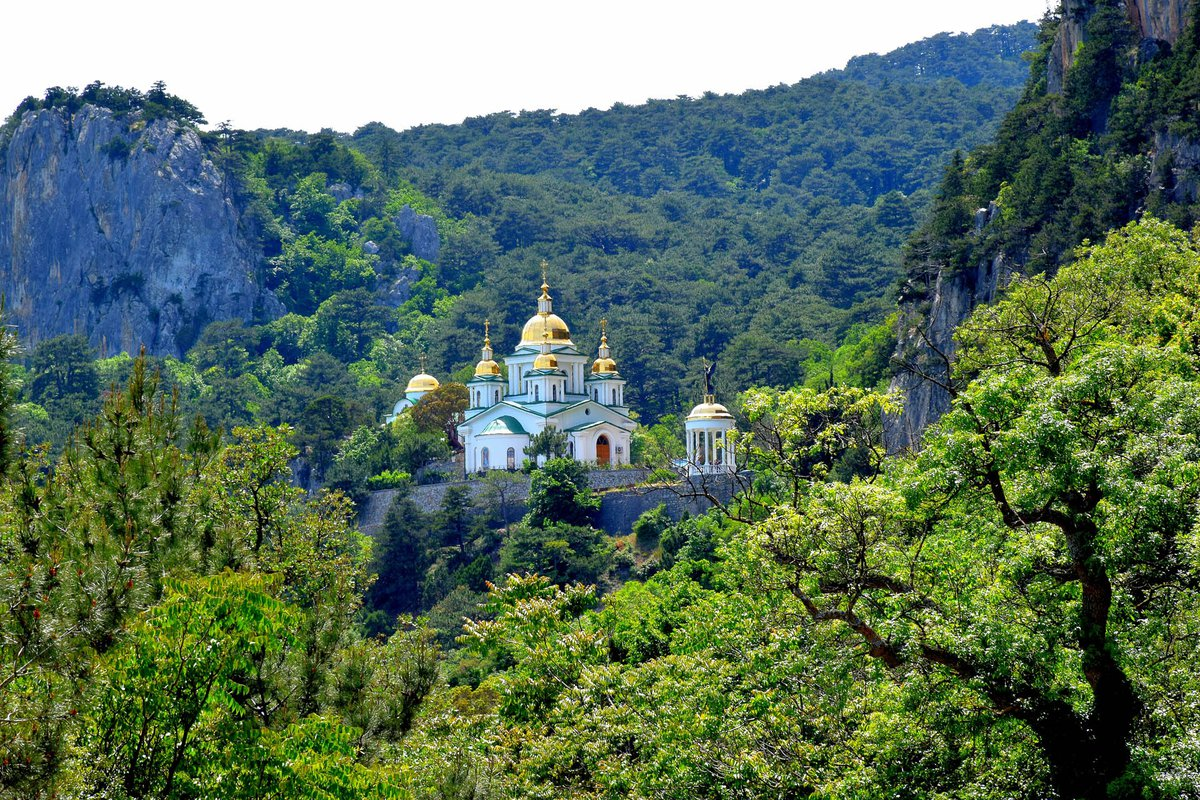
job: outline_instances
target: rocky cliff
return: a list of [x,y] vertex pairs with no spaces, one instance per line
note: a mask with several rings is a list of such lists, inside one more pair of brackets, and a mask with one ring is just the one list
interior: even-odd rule
[[6,300],[9,316],[29,344],[64,333],[85,333],[103,352],[136,351],[141,345],[154,354],[181,354],[210,320],[249,317],[275,303],[260,291],[255,272],[260,259],[239,234],[237,212],[224,190],[222,176],[207,156],[195,129],[166,119],[149,123],[115,118],[111,111],[87,105],[73,114],[53,108],[25,113],[0,157],[0,289]]
[[[1124,0],[1123,4],[1129,20],[1143,47],[1158,42],[1175,45],[1184,29],[1191,0]],[[1047,67],[1048,92],[1056,94],[1062,91],[1064,77],[1086,35],[1087,22],[1099,5],[1095,0],[1063,0],[1063,15],[1053,45]]]
[[[974,248],[984,253],[972,267],[941,265],[929,290],[902,304],[895,361],[904,366],[890,386],[904,397],[904,412],[885,421],[885,437],[889,450],[896,451],[916,446],[924,429],[949,408],[950,398],[944,387],[954,352],[954,331],[978,304],[992,302],[1014,271],[1019,271],[1031,253],[1025,252],[1037,231],[1022,230],[1018,236],[994,235],[998,215],[996,202],[976,212],[975,227],[968,235],[978,242],[995,241],[999,244]],[[1195,203],[1200,193],[1200,184],[1195,177],[1200,166],[1200,143],[1171,132],[1168,120],[1151,120],[1145,147],[1138,152],[1121,154],[1137,173],[1137,163],[1151,165],[1128,197],[1109,198],[1114,206],[1124,203],[1139,213],[1152,192],[1164,203]],[[1128,0],[1122,5],[1135,51],[1118,54],[1117,61],[1132,64],[1170,51],[1185,30],[1192,0]],[[1103,4],[1103,0],[1064,0],[1056,32],[1045,62],[1045,94],[1062,94],[1066,75],[1087,39],[1088,21]],[[1018,167],[1029,171],[1042,158],[1040,170],[1045,168],[1045,153],[1039,153]],[[1084,152],[1094,146],[1082,140]],[[988,198],[976,198],[987,206]]]

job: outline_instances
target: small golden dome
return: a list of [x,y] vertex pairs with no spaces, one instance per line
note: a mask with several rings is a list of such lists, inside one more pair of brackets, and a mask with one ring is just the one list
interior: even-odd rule
[[543,340],[543,331],[549,332],[551,342],[555,344],[573,345],[570,332],[567,325],[558,315],[551,313],[544,315],[540,313],[530,318],[523,328],[520,346],[539,346]]
[[607,337],[607,319],[601,319],[602,334],[601,341],[598,351],[598,358],[593,362],[591,370],[593,374],[611,374],[617,372],[616,362],[611,357],[611,350],[609,347]]
[[481,353],[481,359],[477,364],[475,371],[475,376],[479,377],[490,376],[499,376],[501,373],[499,365],[493,359],[493,352],[490,340],[490,320],[485,320],[485,331],[484,344]]
[[715,402],[711,396],[706,396],[704,402],[694,407],[687,417],[688,420],[715,420],[717,419],[728,420],[734,419],[728,409],[723,405]]
[[538,370],[552,370],[557,369],[558,365],[557,359],[553,353],[544,353],[538,355],[533,364],[533,369]]
[[409,382],[406,388],[406,393],[419,392],[428,392],[436,389],[441,385],[435,377],[423,372],[414,376]]

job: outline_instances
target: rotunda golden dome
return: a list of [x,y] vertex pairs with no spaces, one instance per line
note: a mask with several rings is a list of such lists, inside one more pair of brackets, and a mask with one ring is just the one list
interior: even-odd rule
[[689,414],[687,420],[700,420],[733,419],[732,415],[724,405],[715,402],[711,396],[707,396],[704,402],[694,407]]
[[499,376],[501,373],[500,367],[496,361],[489,359],[478,362],[474,373],[476,377]]
[[592,363],[591,372],[594,374],[608,374],[617,372],[616,362],[611,358],[598,358]]
[[557,369],[558,365],[557,359],[553,353],[545,352],[538,355],[533,364],[533,369],[538,370],[552,370]]
[[406,388],[406,393],[419,392],[428,392],[437,389],[440,385],[439,381],[433,376],[423,372],[412,377]]

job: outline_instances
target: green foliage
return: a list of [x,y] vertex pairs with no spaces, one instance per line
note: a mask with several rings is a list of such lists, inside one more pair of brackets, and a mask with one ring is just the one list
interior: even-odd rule
[[523,450],[527,458],[535,465],[545,460],[563,459],[568,456],[569,446],[569,435],[564,431],[560,431],[552,425],[547,425],[543,430],[530,436],[529,443]]
[[307,233],[285,244],[282,253],[272,261],[273,274],[272,281],[289,307],[301,313],[312,314],[324,299],[341,290],[352,289],[371,285],[375,279],[374,257],[364,253],[360,247],[326,239],[315,233]]
[[661,535],[671,524],[670,518],[666,511],[665,503],[641,514],[632,526],[632,532],[639,547],[648,550],[653,550],[658,546]]
[[260,735],[247,700],[251,690],[244,680],[263,660],[275,656],[290,639],[289,627],[295,620],[261,577],[225,575],[186,583],[165,583],[164,595],[102,668],[104,677],[94,710],[85,723],[82,747],[100,758],[87,764],[84,781],[92,793],[132,798],[204,795],[227,783],[227,776],[212,767],[241,761],[243,748],[253,751]]
[[600,501],[590,490],[588,470],[585,465],[570,458],[558,457],[546,461],[542,468],[534,472],[531,479],[526,521],[531,527],[542,528],[558,523],[570,525],[585,525],[589,523],[593,514],[599,509]]
[[547,576],[557,584],[573,582],[597,582],[610,566],[615,547],[604,532],[588,526],[559,522],[537,527],[526,522],[510,528],[501,549],[499,571],[503,573],[537,574]]

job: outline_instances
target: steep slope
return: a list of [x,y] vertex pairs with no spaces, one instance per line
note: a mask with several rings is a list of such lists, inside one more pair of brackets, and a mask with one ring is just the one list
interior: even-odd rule
[[887,439],[892,450],[915,446],[924,428],[949,408],[955,329],[977,304],[991,302],[1012,273],[1054,272],[1082,241],[1095,239],[1147,212],[1188,228],[1200,217],[1200,130],[1194,121],[1196,100],[1200,98],[1200,46],[1189,0],[1067,0],[1042,26],[1039,53],[1022,100],[1004,120],[994,141],[949,165],[930,217],[907,246],[896,359],[906,367],[891,384],[906,396],[905,411],[887,422]]
[[223,190],[223,177],[206,154],[195,128],[167,118],[146,123],[119,118],[109,110],[86,104],[77,110],[46,108],[24,114],[3,151],[0,172],[0,263],[5,265],[0,284],[10,316],[30,343],[66,333],[84,333],[103,351],[136,351],[141,345],[156,354],[182,354],[210,320],[251,317],[264,300],[256,280],[258,258],[239,235],[237,213]]

